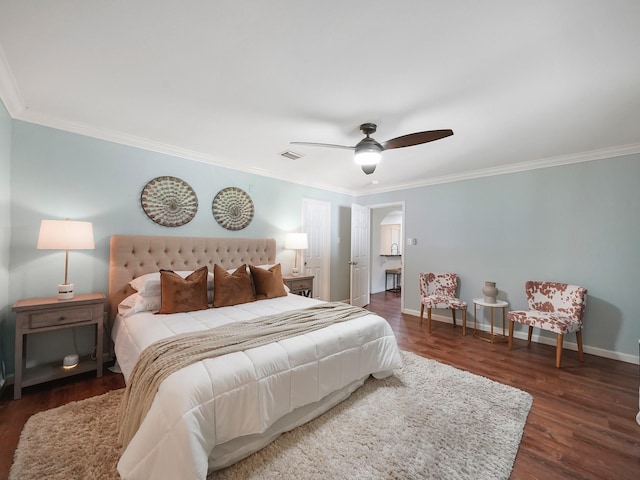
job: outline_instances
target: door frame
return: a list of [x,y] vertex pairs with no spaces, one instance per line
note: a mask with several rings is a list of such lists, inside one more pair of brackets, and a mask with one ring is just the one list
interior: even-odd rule
[[[404,252],[401,257],[401,261],[402,275],[401,280],[403,287],[401,290],[401,298],[400,305],[401,311],[404,311],[405,299],[405,293],[404,282],[405,278],[404,274],[405,270],[406,244],[406,202],[403,199],[402,201],[379,203],[381,204],[362,204],[371,210],[392,207],[398,207],[402,213],[402,219],[401,240],[403,247],[402,251]],[[369,269],[370,275],[372,275],[372,269],[370,264]],[[371,277],[369,280],[369,290],[371,287]],[[371,239],[369,239],[370,244],[369,247],[371,247]],[[371,248],[369,248],[370,252]]]
[[[321,272],[320,279],[317,275],[314,280],[313,296],[322,300],[329,301],[331,293],[330,285],[331,271],[331,223],[332,207],[330,202],[309,198],[302,198],[302,232],[307,233],[309,244],[309,249],[316,251],[320,250],[319,255],[322,259]],[[313,236],[309,230],[308,219],[307,215],[313,206],[321,206],[325,214],[326,227],[323,232],[322,244],[320,249],[315,245]],[[303,256],[301,268],[304,274],[310,274],[307,270],[306,263]]]

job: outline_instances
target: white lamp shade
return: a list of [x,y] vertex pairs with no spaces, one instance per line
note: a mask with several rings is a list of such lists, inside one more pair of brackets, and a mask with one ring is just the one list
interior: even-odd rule
[[285,240],[285,249],[299,250],[308,249],[308,239],[306,233],[288,233]]
[[67,220],[42,220],[41,222],[37,245],[37,249],[54,249],[58,250],[79,249],[95,249],[92,222],[75,221]]

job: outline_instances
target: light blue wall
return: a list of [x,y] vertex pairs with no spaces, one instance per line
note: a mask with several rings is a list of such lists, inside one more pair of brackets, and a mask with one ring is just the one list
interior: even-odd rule
[[[405,200],[406,238],[417,238],[417,245],[405,247],[405,309],[419,311],[418,273],[422,271],[455,272],[460,276],[460,296],[471,305],[472,298],[480,296],[484,281],[495,281],[500,291],[499,298],[509,302],[511,309],[526,309],[525,280],[549,280],[581,285],[589,289],[583,338],[592,353],[614,356],[610,352],[619,352],[637,360],[640,332],[637,296],[640,283],[640,190],[637,185],[640,174],[640,154],[624,157],[581,163],[374,195],[358,197],[357,204],[370,205]],[[575,342],[575,337],[570,335],[566,341]]]
[[[332,230],[331,299],[348,299],[349,224],[344,222],[344,210],[349,209],[354,197],[311,188],[104,141],[19,121],[13,121],[11,171],[11,260],[9,304],[20,298],[54,295],[64,276],[64,253],[35,249],[40,219],[69,219],[93,221],[96,247],[95,251],[71,251],[69,261],[69,281],[74,283],[77,293],[107,291],[109,248],[109,237],[114,234],[131,234],[238,237],[275,237],[278,245],[278,255],[284,262],[293,260],[292,252],[282,249],[286,232],[300,230],[302,198],[311,198],[332,203]],[[140,193],[148,181],[155,177],[165,175],[176,176],[190,184],[198,197],[199,209],[193,220],[184,226],[173,228],[162,227],[149,219],[141,208]],[[235,232],[226,230],[218,225],[212,214],[211,204],[218,191],[229,186],[241,187],[251,195],[255,208],[255,216],[248,228]],[[33,334],[29,339],[34,362],[58,359],[62,350],[72,348],[68,331],[39,337]],[[338,236],[347,239],[338,245]]]
[[13,350],[13,337],[8,326],[10,312],[9,299],[10,240],[11,219],[10,214],[10,161],[11,141],[12,121],[2,102],[0,100],[0,369],[3,367],[2,362],[5,357],[5,352]]
[[[68,273],[78,292],[106,291],[107,287],[109,238],[114,233],[195,236],[275,237],[281,246],[286,232],[300,230],[302,198],[312,198],[332,203],[331,300],[348,299],[349,278],[350,208],[353,197],[301,186],[13,120],[0,108],[0,270],[0,320],[4,320],[3,336],[4,356],[9,372],[13,369],[13,317],[9,308],[19,298],[54,295],[63,275],[64,253],[35,250],[40,219],[66,217],[94,222],[96,251],[72,251]],[[584,339],[587,351],[611,357],[612,352],[637,359],[637,341],[640,336],[640,325],[635,316],[634,290],[640,282],[640,256],[635,252],[640,242],[640,225],[636,213],[640,208],[640,193],[635,185],[640,175],[640,155],[623,157],[360,197],[356,201],[366,206],[405,202],[405,238],[417,238],[417,246],[404,246],[405,265],[404,280],[405,310],[419,311],[417,277],[420,270],[456,271],[461,277],[461,297],[469,302],[480,294],[484,280],[496,281],[501,295],[514,309],[526,307],[523,284],[527,279],[547,279],[585,285],[589,290]],[[174,229],[159,226],[147,218],[138,202],[141,190],[150,179],[163,174],[182,178],[194,188],[200,203],[197,215],[189,224]],[[230,232],[217,225],[210,211],[214,195],[226,186],[238,186],[250,193],[257,211],[251,226],[239,232]],[[45,359],[56,358],[69,346],[69,336],[61,333],[33,339],[30,347]],[[278,255],[286,262],[288,253],[279,248]]]

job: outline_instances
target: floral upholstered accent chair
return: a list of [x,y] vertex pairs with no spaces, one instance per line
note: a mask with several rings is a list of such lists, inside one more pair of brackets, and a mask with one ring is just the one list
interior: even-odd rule
[[421,326],[422,324],[425,306],[427,310],[427,325],[428,333],[431,334],[431,309],[451,309],[454,329],[456,325],[456,310],[462,310],[462,327],[463,335],[466,335],[466,319],[467,303],[456,297],[456,291],[458,280],[456,273],[419,273],[421,302],[420,321]]
[[582,327],[587,291],[584,287],[554,282],[526,281],[525,290],[528,302],[529,310],[515,311],[508,312],[509,322],[509,349],[512,349],[514,326],[516,322],[528,326],[528,347],[531,342],[533,327],[549,331],[557,334],[556,351],[556,367],[560,369],[563,344],[563,335],[570,333],[575,333],[578,347],[579,360],[583,361]]

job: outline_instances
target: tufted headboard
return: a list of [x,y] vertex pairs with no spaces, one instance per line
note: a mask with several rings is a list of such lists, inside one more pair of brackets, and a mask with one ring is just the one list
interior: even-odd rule
[[213,264],[218,264],[228,270],[243,264],[263,265],[276,263],[276,243],[274,238],[230,238],[112,235],[110,242],[109,291],[108,301],[110,321],[115,317],[119,303],[134,291],[128,283],[133,279],[144,274],[156,272],[160,269],[183,270],[195,270],[205,265],[213,272]]

